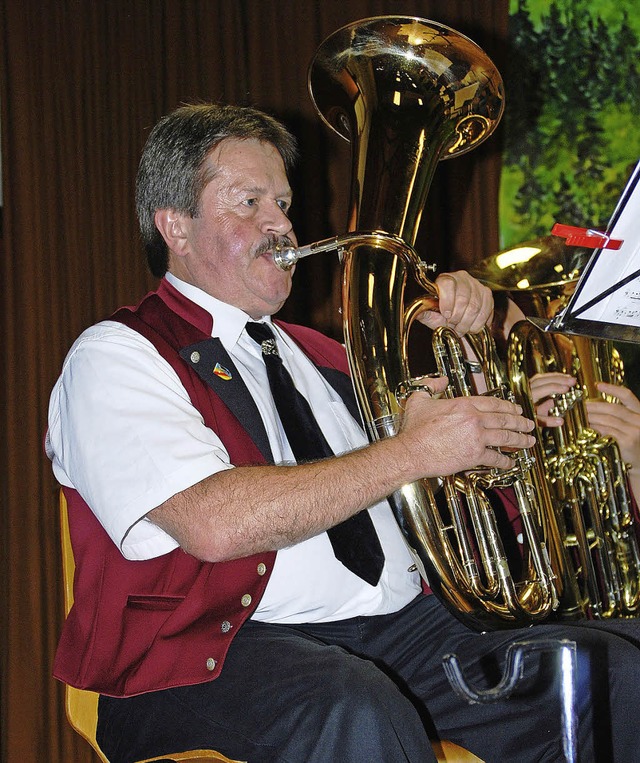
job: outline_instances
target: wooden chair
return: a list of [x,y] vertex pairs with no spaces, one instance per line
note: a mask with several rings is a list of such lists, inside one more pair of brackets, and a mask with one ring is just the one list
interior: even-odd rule
[[484,763],[483,760],[464,748],[452,742],[444,740],[432,741],[432,746],[438,763]]
[[[110,763],[97,743],[96,736],[99,695],[94,691],[83,690],[67,685],[65,689],[65,708],[67,719],[75,731],[89,743],[103,763]],[[73,603],[73,584],[75,569],[75,564],[69,529],[67,504],[63,492],[60,490],[60,519],[65,615],[69,612]],[[158,757],[142,760],[137,763],[152,763],[152,761],[180,761],[184,763],[195,763],[206,760],[221,763],[248,763],[244,761],[234,761],[213,750],[192,750],[192,751],[167,754]],[[456,744],[446,741],[432,742],[438,763],[484,763],[481,759]]]

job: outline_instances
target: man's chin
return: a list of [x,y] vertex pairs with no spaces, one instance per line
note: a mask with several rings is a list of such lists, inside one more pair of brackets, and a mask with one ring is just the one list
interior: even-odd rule
[[286,302],[286,298],[279,301],[275,302],[270,305],[267,312],[264,314],[273,315],[278,313],[282,308]]
[[[290,293],[289,289],[285,295],[274,295],[268,299],[265,299],[255,306],[255,309],[248,311],[251,316],[255,319],[263,316],[271,316],[276,314],[284,305]],[[256,318],[256,313],[260,314]]]

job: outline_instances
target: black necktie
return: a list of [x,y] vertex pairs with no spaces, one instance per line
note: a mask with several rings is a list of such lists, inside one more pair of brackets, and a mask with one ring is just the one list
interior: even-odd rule
[[[248,335],[261,346],[272,396],[292,451],[298,463],[324,458],[334,455],[321,430],[305,397],[297,390],[289,373],[282,363],[271,328],[263,323],[248,322],[246,328]],[[353,572],[372,585],[376,585],[380,577],[384,563],[384,554],[369,513],[364,510],[327,531],[336,558]]]

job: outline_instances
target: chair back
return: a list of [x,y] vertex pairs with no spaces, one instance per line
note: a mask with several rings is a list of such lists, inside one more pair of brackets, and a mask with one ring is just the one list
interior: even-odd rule
[[[76,732],[82,736],[93,748],[103,763],[110,763],[100,748],[96,739],[99,695],[95,692],[80,689],[67,685],[65,691],[65,708],[67,719]],[[75,565],[69,527],[67,501],[61,489],[59,494],[60,516],[60,526],[65,616],[69,613],[74,601],[74,583]]]

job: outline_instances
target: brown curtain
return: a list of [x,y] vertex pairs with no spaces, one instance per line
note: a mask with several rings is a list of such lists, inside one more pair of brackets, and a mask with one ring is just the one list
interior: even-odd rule
[[[329,134],[316,117],[306,91],[306,68],[318,44],[335,29],[361,17],[389,14],[411,14],[439,20],[472,36],[500,65],[505,54],[508,0],[430,0],[397,2],[369,0],[55,0],[0,0],[0,88],[4,204],[1,266],[2,394],[1,569],[1,759],[6,763],[92,761],[88,746],[71,731],[64,718],[61,687],[50,675],[62,614],[62,602],[55,484],[42,448],[49,394],[67,350],[81,329],[125,303],[135,302],[153,283],[146,274],[133,211],[132,190],[139,155],[151,124],[181,102],[208,99],[255,104],[280,116],[299,135],[304,158],[296,179],[296,227],[302,242],[323,238],[345,229],[349,159],[348,146]],[[497,248],[497,195],[500,137],[466,156],[442,166],[437,173],[422,228],[420,245],[425,257],[445,268],[462,267]],[[336,269],[330,257],[301,265],[285,317],[337,333]]]

